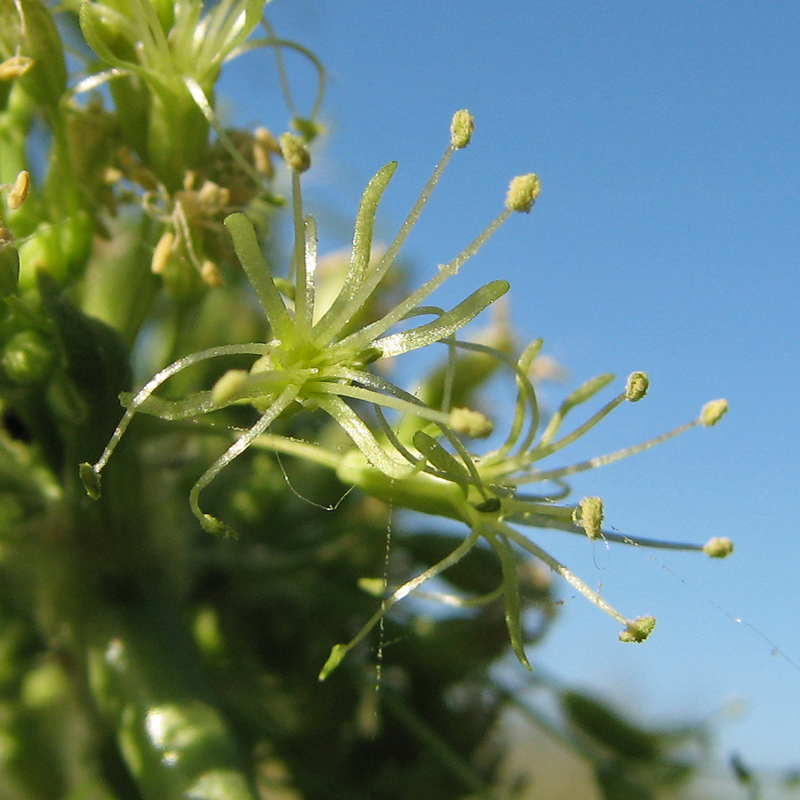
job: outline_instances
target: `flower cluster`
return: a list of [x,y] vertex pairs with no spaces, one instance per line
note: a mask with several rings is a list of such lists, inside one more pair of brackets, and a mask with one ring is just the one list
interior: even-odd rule
[[[376,319],[359,325],[358,312],[373,301],[452,155],[469,144],[474,122],[467,111],[458,111],[452,120],[450,143],[399,232],[379,258],[374,257],[373,228],[379,202],[397,166],[393,162],[380,169],[366,187],[356,216],[351,253],[341,287],[334,298],[320,303],[316,222],[302,211],[301,176],[311,162],[302,139],[286,133],[280,140],[283,159],[291,171],[294,242],[288,280],[272,278],[262,254],[251,222],[240,212],[225,219],[237,254],[269,322],[269,341],[222,345],[188,355],[161,370],[134,395],[122,397],[127,411],[98,462],[80,466],[88,494],[99,497],[101,473],[135,414],[140,411],[174,421],[237,405],[251,405],[260,415],[198,479],[190,491],[190,507],[205,530],[230,536],[232,528],[201,508],[200,493],[232,461],[253,445],[315,461],[334,469],[342,482],[399,507],[455,519],[466,525],[470,534],[445,558],[392,592],[352,642],[335,646],[319,677],[324,678],[392,605],[465,556],[482,539],[495,551],[502,569],[502,593],[511,643],[519,661],[528,666],[523,646],[517,554],[520,548],[537,557],[624,626],[623,641],[643,641],[656,623],[650,616],[631,620],[618,613],[571,572],[514,526],[555,528],[585,536],[650,546],[702,549],[714,558],[729,554],[731,542],[717,538],[704,547],[635,539],[604,530],[602,500],[589,496],[576,505],[560,505],[570,492],[566,477],[642,451],[697,425],[714,425],[727,408],[725,401],[709,402],[696,420],[642,444],[566,467],[542,470],[536,464],[573,443],[622,403],[639,401],[649,388],[646,374],[634,372],[619,395],[567,434],[561,430],[568,412],[596,396],[614,377],[602,374],[572,392],[544,425],[532,377],[542,344],[538,339],[515,358],[504,344],[459,340],[457,333],[510,288],[504,280],[491,281],[449,310],[424,304],[433,291],[454,275],[513,212],[529,212],[541,189],[533,173],[512,180],[501,212],[461,253]],[[482,453],[473,452],[472,441],[490,435],[494,424],[469,404],[478,386],[499,367],[507,369],[516,383],[516,399],[507,435],[499,445]],[[412,394],[389,381],[375,365],[438,342],[448,347],[447,365]],[[236,355],[253,357],[250,369],[228,369],[212,388],[179,400],[157,398],[155,391],[172,376],[199,362]],[[353,447],[343,452],[280,435],[271,429],[278,420],[301,408],[330,416],[350,438]],[[525,494],[524,485],[543,482],[548,492]],[[391,332],[399,323],[419,317],[426,321]]]

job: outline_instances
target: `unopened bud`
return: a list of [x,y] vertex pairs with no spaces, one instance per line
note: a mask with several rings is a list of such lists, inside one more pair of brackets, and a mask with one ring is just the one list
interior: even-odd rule
[[619,634],[619,640],[623,642],[633,642],[640,643],[646,640],[652,632],[656,624],[656,619],[651,616],[644,616],[630,622],[625,630]]
[[465,147],[469,144],[474,128],[474,119],[467,109],[463,109],[456,112],[453,116],[450,129],[451,135],[451,145],[456,149],[461,149]]
[[531,173],[513,178],[509,186],[505,204],[507,209],[515,211],[528,213],[540,193],[540,182],[537,175]]
[[288,133],[283,133],[280,138],[280,143],[282,155],[286,163],[294,172],[301,173],[307,170],[310,166],[310,155],[308,150],[302,139],[295,135]]
[[475,439],[482,439],[487,437],[494,431],[494,423],[485,415],[480,412],[461,407],[452,409],[449,415],[448,425],[456,432]]
[[587,497],[582,499],[573,512],[573,520],[576,524],[584,529],[589,539],[594,540],[600,536],[602,531],[603,513],[603,503],[601,498],[597,497]]
[[700,420],[704,426],[709,427],[716,424],[728,410],[728,402],[724,399],[718,399],[707,403],[701,411]]
[[636,402],[644,397],[649,387],[649,380],[646,374],[642,372],[633,372],[628,379],[626,387],[626,399],[631,402]]
[[21,385],[33,385],[44,382],[50,374],[53,366],[57,359],[56,351],[47,338],[37,331],[29,329],[17,332],[4,346],[0,360],[0,364],[7,378]]
[[724,558],[731,554],[734,548],[731,540],[726,537],[712,537],[703,547],[703,552],[712,558]]

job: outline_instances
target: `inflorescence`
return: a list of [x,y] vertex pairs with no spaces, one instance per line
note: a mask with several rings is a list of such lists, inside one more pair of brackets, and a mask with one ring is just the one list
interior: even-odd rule
[[[397,166],[391,162],[376,173],[364,191],[356,217],[351,254],[341,289],[332,301],[320,304],[316,220],[303,212],[300,175],[311,166],[307,148],[300,138],[287,133],[281,139],[282,158],[291,171],[294,242],[288,281],[272,279],[251,223],[242,212],[225,219],[237,254],[270,324],[270,341],[223,345],[187,355],[161,370],[134,395],[122,397],[127,410],[97,463],[81,465],[81,477],[90,496],[99,497],[102,471],[137,411],[175,421],[237,405],[251,405],[260,415],[197,480],[188,496],[192,511],[206,531],[231,536],[232,528],[201,508],[201,492],[232,461],[253,445],[311,460],[334,469],[340,480],[394,506],[454,519],[466,525],[470,534],[444,559],[394,590],[351,642],[335,645],[319,676],[325,678],[391,606],[464,557],[482,539],[491,546],[501,563],[506,621],[514,653],[525,666],[518,579],[518,550],[534,555],[622,625],[621,641],[644,641],[655,625],[654,617],[625,618],[567,568],[518,530],[518,526],[553,528],[588,537],[643,546],[701,550],[711,557],[724,557],[732,551],[731,541],[717,536],[704,546],[638,539],[603,529],[603,500],[590,496],[573,505],[560,504],[569,494],[568,476],[631,456],[697,426],[713,426],[728,409],[724,399],[708,403],[695,420],[638,445],[575,464],[556,468],[539,468],[538,463],[573,443],[622,403],[640,401],[649,389],[645,373],[633,372],[623,392],[566,434],[561,429],[568,413],[594,397],[614,379],[610,374],[594,378],[570,394],[552,416],[543,421],[532,377],[542,342],[536,339],[514,358],[506,347],[461,340],[455,335],[510,288],[504,280],[492,280],[448,311],[425,303],[430,295],[465,264],[513,212],[529,212],[541,190],[534,173],[512,179],[501,213],[460,253],[378,319],[354,328],[353,321],[379,290],[452,155],[469,144],[474,121],[467,111],[458,111],[452,120],[450,144],[395,238],[379,258],[374,258],[373,231],[378,204]],[[460,404],[497,368],[506,368],[515,381],[516,398],[505,440],[483,453],[472,452],[473,442],[491,435],[494,422],[478,411]],[[440,342],[448,348],[444,378],[424,384],[413,394],[392,383],[373,365]],[[250,370],[230,369],[211,388],[180,400],[164,400],[154,393],[167,379],[200,362],[234,355],[254,357]],[[349,436],[353,448],[343,452],[282,436],[270,429],[280,418],[300,408],[330,416]],[[544,484],[548,491],[532,495],[522,489],[532,483]],[[419,317],[427,320],[392,333],[398,323]]]

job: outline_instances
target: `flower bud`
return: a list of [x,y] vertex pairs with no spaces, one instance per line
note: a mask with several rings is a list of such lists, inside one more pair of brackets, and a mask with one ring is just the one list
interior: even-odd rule
[[454,432],[476,439],[482,439],[488,437],[494,431],[494,423],[490,419],[480,412],[472,410],[468,408],[453,408],[449,415],[448,425]]
[[239,369],[230,369],[219,378],[212,389],[212,398],[216,404],[220,404],[230,402],[240,397],[248,379],[248,371]]
[[[0,2],[0,51],[16,54],[2,65],[10,70],[28,95],[38,104],[48,106],[55,111],[66,90],[67,82],[66,66],[61,39],[49,10],[40,0],[24,0],[24,2]],[[26,66],[26,60],[30,60],[30,65]]]
[[56,360],[56,353],[51,343],[39,332],[32,330],[23,330],[12,336],[3,349],[0,363],[6,376],[17,384],[29,385],[43,382],[49,375],[52,367]]
[[709,427],[715,425],[728,410],[728,402],[724,399],[717,400],[708,402],[701,411],[700,420],[704,426]]
[[302,139],[295,135],[288,133],[283,133],[280,138],[281,151],[285,162],[295,173],[301,173],[307,170],[310,166],[310,154]]
[[628,379],[626,387],[626,399],[631,402],[636,402],[644,397],[649,387],[649,380],[646,374],[642,372],[633,372]]
[[601,498],[597,497],[585,497],[573,511],[573,520],[576,524],[584,529],[587,535],[590,540],[595,540],[601,535],[603,518],[603,503]]
[[509,186],[505,204],[508,210],[523,212],[528,213],[540,193],[540,182],[537,175],[531,173],[513,178]]
[[465,108],[456,112],[453,116],[450,129],[451,135],[451,146],[456,149],[461,149],[465,147],[469,144],[474,128],[474,118]]
[[703,552],[712,558],[724,558],[731,554],[734,548],[731,540],[726,537],[712,537],[703,547]]
[[644,616],[630,622],[625,630],[619,634],[619,640],[623,642],[633,642],[640,643],[646,640],[652,632],[656,624],[656,619],[651,616]]

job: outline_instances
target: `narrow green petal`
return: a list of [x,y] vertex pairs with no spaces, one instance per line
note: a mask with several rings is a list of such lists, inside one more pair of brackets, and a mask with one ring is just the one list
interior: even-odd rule
[[469,490],[470,476],[464,465],[459,462],[434,439],[419,429],[414,435],[413,439],[414,445],[433,467],[442,472],[444,477],[458,485],[466,496]]
[[414,468],[409,464],[396,461],[390,456],[377,440],[372,432],[366,424],[349,405],[336,395],[325,396],[321,395],[316,397],[320,407],[324,410],[338,423],[368,460],[374,467],[390,477],[399,479],[407,476],[413,472]]
[[[381,349],[384,357],[392,357],[411,350],[421,348],[446,338],[462,328],[486,308],[509,290],[510,286],[505,280],[496,280],[482,287],[452,309],[443,313],[436,319],[426,324],[413,329],[388,336],[375,342],[374,346]],[[388,320],[389,315],[383,319]]]
[[525,654],[521,621],[521,610],[519,584],[516,559],[512,550],[504,536],[496,534],[488,527],[484,534],[497,554],[500,561],[503,577],[503,586],[505,613],[505,619],[513,651],[522,665],[531,672],[532,668]]
[[373,289],[364,291],[364,280],[366,276],[372,252],[374,221],[381,197],[397,167],[397,162],[391,162],[380,170],[369,182],[362,196],[355,222],[351,257],[348,272],[341,290],[331,306],[315,326],[315,339],[320,346],[335,338],[357,310],[369,297]]
[[253,225],[243,213],[237,212],[227,217],[224,222],[231,235],[237,255],[247,276],[255,291],[269,321],[274,336],[283,341],[290,335],[292,323],[282,298],[273,280],[266,262],[259,246]]

